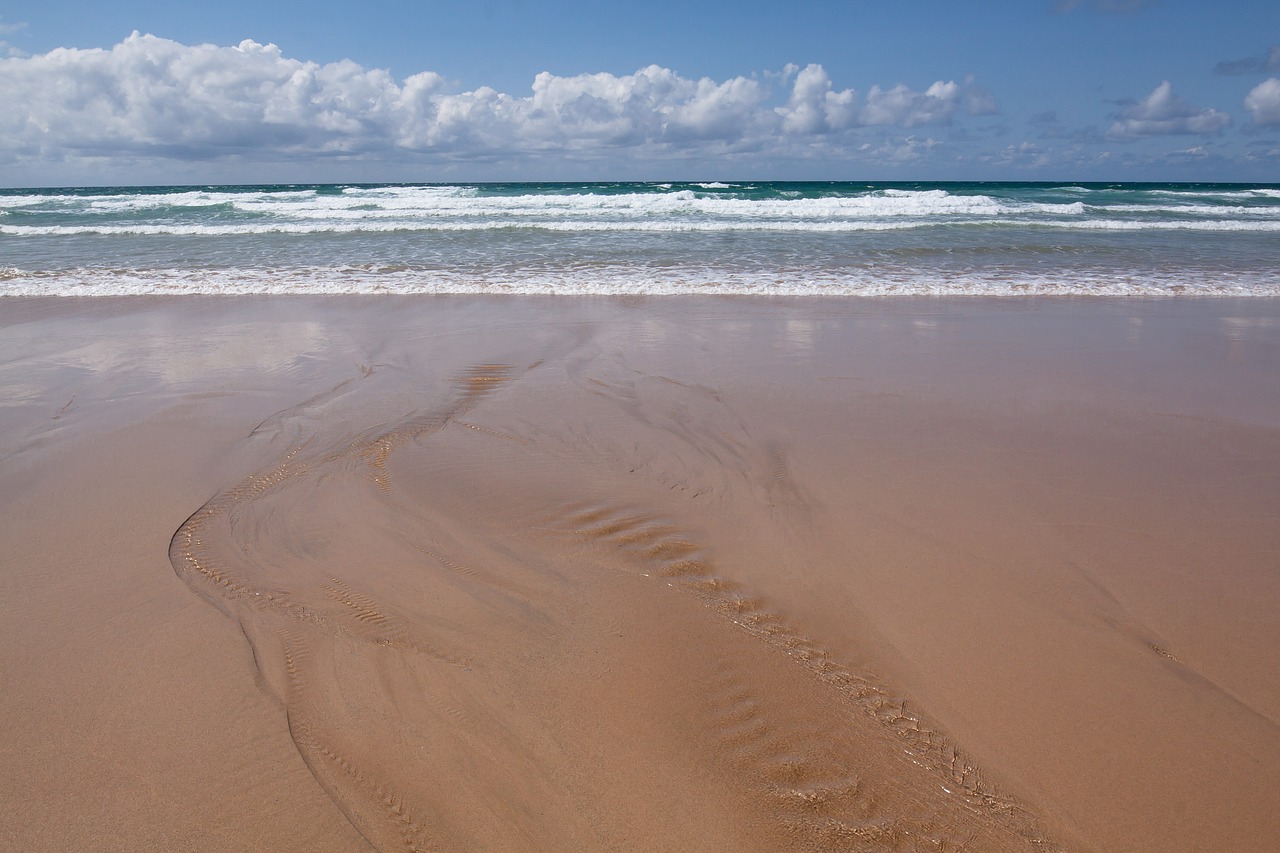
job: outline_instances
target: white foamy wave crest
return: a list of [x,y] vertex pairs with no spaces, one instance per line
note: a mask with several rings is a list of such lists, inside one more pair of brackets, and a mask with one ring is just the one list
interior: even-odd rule
[[24,194],[0,194],[0,209],[10,209],[31,207],[39,205],[63,203],[74,201],[84,204],[85,199],[80,196],[60,194]]
[[929,222],[797,222],[775,221],[714,223],[693,221],[623,221],[609,222],[596,220],[527,222],[521,223],[486,221],[474,222],[376,221],[377,217],[356,217],[347,222],[299,223],[268,223],[233,225],[10,226],[0,224],[0,234],[18,236],[240,236],[276,234],[318,234],[416,232],[482,232],[518,227],[533,231],[556,232],[710,233],[715,232],[807,232],[818,233],[909,230],[931,227]]
[[[573,191],[506,196],[482,194],[474,187],[421,187],[350,188],[339,194],[318,194],[310,190],[249,192],[197,191],[135,195],[73,196],[69,195],[5,197],[3,206],[10,210],[30,208],[92,214],[123,213],[172,208],[213,208],[228,206],[243,213],[275,219],[311,221],[342,217],[353,211],[371,218],[399,215],[406,219],[487,218],[532,219],[579,214],[600,217],[706,217],[712,219],[832,219],[995,217],[1023,215],[1077,216],[1085,212],[1084,204],[1001,200],[985,195],[954,195],[942,190],[888,190],[853,196],[800,197],[749,199],[726,195],[706,195],[687,189],[664,192],[603,194]],[[704,184],[709,187],[734,185]]]
[[167,208],[188,208],[217,207],[234,203],[235,194],[211,192],[192,191],[178,193],[130,196],[126,195],[84,199],[79,199],[85,206],[88,212],[125,212],[155,210]]
[[1178,273],[1075,271],[1063,274],[980,272],[943,275],[905,268],[879,268],[873,271],[778,270],[765,273],[700,267],[646,268],[594,268],[558,271],[468,274],[450,270],[419,270],[372,266],[351,266],[339,268],[207,270],[76,270],[53,273],[22,273],[0,277],[0,296],[93,296],[208,295],[508,294],[562,296],[639,295],[711,295],[800,297],[955,296],[1066,296],[1161,297],[1176,295],[1215,297],[1280,297],[1280,280],[1252,273]]
[[1280,218],[1280,207],[1264,207],[1237,205],[1223,205],[1196,203],[1186,203],[1173,205],[1131,204],[1087,205],[1089,211],[1109,213],[1134,213],[1215,216],[1266,216]]
[[[229,204],[247,194],[241,193],[192,190],[194,191],[145,194],[128,193],[93,195],[65,194],[16,195],[0,196],[0,208],[15,209],[28,208],[61,209],[70,212],[106,212],[151,210],[178,207],[202,207]],[[299,201],[315,195],[304,191],[293,194]],[[271,193],[275,196],[283,197],[285,193]]]
[[1280,232],[1280,220],[1245,221],[1237,220],[1176,220],[1154,221],[1126,220],[1081,220],[1055,223],[1038,223],[1043,227],[1055,227],[1069,229],[1108,231],[1190,231],[1213,232]]
[[1149,191],[1152,195],[1176,198],[1227,198],[1250,199],[1280,199],[1280,190],[1267,188],[1251,188],[1240,190],[1199,190],[1181,189],[1153,190]]

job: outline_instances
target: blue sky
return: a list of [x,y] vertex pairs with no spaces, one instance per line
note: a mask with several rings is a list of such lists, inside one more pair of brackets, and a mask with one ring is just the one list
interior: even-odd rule
[[55,1],[0,6],[0,112],[0,181],[2,185],[217,181],[774,178],[817,179],[1202,180],[1280,181],[1280,3],[1159,0],[1022,0],[1018,2],[612,2],[481,0],[474,2],[225,2],[209,4]]

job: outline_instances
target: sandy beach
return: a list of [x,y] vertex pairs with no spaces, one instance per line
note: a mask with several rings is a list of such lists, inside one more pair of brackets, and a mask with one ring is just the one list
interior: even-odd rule
[[8,850],[706,850],[1240,850],[1280,849],[1280,301],[1268,299],[509,297],[230,297],[6,298],[0,301],[0,761],[0,848]]

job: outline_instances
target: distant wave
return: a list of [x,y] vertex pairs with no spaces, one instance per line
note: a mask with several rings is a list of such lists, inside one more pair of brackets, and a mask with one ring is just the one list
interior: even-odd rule
[[[1158,227],[1224,229],[1229,222],[1242,222],[1240,230],[1270,230],[1270,223],[1280,223],[1280,191],[1262,189],[1235,191],[1107,191],[1068,187],[1017,194],[955,193],[943,189],[839,191],[817,196],[775,185],[762,195],[748,185],[710,183],[660,189],[646,184],[643,191],[498,193],[464,185],[317,190],[189,190],[178,192],[0,194],[0,233],[13,235],[114,234],[207,234],[344,232],[353,221],[368,230],[460,230],[480,221],[486,228],[539,227],[554,230],[877,230],[899,220],[925,224],[985,224],[989,218],[1026,226],[1074,223],[1073,227],[1131,229],[1157,223]],[[688,186],[717,189],[704,193]]]
[[1082,202],[1050,203],[1004,201],[984,195],[954,195],[940,190],[810,198],[742,198],[731,195],[708,195],[685,189],[662,193],[641,193],[481,196],[464,188],[422,188],[411,191],[385,191],[323,195],[312,193],[189,193],[86,198],[78,196],[14,197],[0,197],[0,210],[95,217],[107,214],[146,211],[159,215],[177,211],[213,210],[229,206],[237,211],[312,219],[355,213],[365,216],[481,217],[488,216],[545,216],[571,212],[607,215],[690,215],[805,218],[836,216],[880,217],[889,216],[992,215],[1025,213],[1078,214],[1085,210]]

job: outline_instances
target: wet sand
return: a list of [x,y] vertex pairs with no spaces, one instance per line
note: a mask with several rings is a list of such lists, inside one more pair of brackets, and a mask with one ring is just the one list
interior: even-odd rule
[[132,299],[0,301],[0,604],[2,848],[32,850],[1260,850],[1280,846],[1280,339],[1280,304],[1269,300],[824,300],[533,298],[150,298]]

